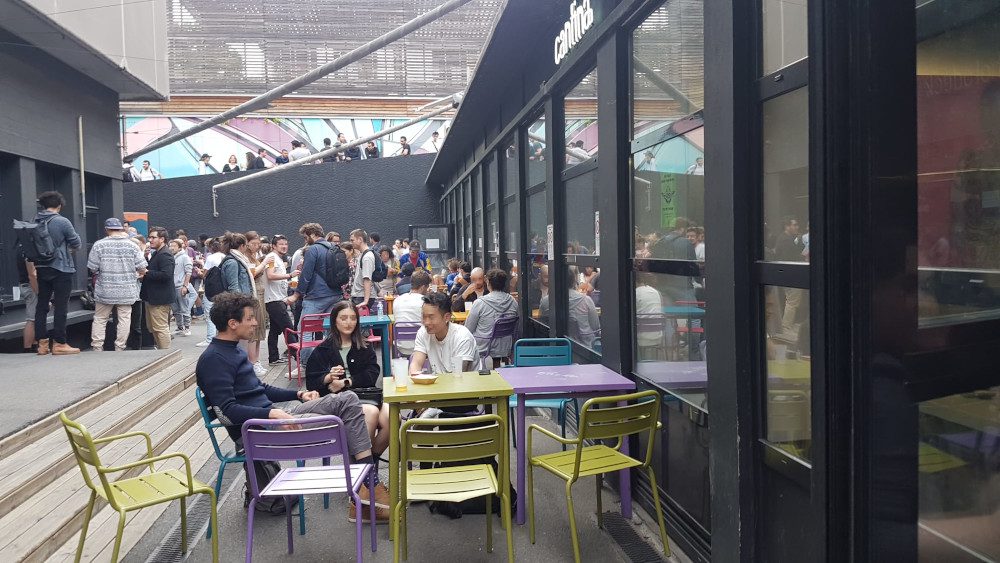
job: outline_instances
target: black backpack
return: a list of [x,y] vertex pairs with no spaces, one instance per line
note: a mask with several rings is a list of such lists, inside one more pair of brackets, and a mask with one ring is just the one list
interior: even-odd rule
[[380,258],[379,253],[369,248],[369,252],[372,252],[374,259],[374,269],[370,280],[374,283],[378,283],[383,281],[387,278],[388,269],[384,262]]
[[333,245],[326,241],[319,241],[316,243],[327,249],[325,263],[325,267],[321,273],[323,279],[330,289],[336,292],[350,281],[350,269],[346,255],[342,249],[337,245]]
[[214,299],[217,295],[228,290],[222,270],[222,264],[234,258],[227,255],[218,266],[210,268],[205,275],[204,284],[204,292],[206,297],[210,300]]
[[[281,465],[273,461],[254,461],[253,465],[259,490],[263,491],[282,469]],[[255,511],[275,515],[285,514],[288,509],[284,497],[279,496],[261,498],[255,505]],[[249,488],[249,474],[247,473],[244,485],[244,508],[248,508],[252,497]],[[291,502],[292,508],[299,503],[299,496],[293,496]],[[247,472],[247,464],[244,462],[244,471]]]
[[55,259],[56,247],[48,228],[48,223],[57,215],[52,215],[42,219],[33,221],[25,221],[13,220],[13,226],[16,236],[18,248],[25,258],[36,265],[47,265]]

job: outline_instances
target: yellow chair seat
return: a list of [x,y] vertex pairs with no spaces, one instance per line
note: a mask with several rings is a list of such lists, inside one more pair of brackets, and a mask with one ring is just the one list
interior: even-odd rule
[[[178,470],[167,470],[109,483],[117,504],[127,511],[139,506],[150,503],[162,502],[167,499],[182,498],[189,495],[185,472]],[[192,486],[195,490],[207,488],[205,484],[194,479]],[[105,497],[103,489],[97,489],[99,496]]]
[[[613,472],[633,467],[642,466],[641,462],[604,445],[586,446],[582,450],[578,477],[584,477]],[[572,479],[576,457],[576,449],[567,451],[541,455],[531,458],[532,465],[541,466],[556,474],[566,480]]]
[[489,494],[497,494],[499,489],[496,477],[491,466],[486,464],[411,470],[406,473],[406,498],[411,501],[415,500],[459,502]]

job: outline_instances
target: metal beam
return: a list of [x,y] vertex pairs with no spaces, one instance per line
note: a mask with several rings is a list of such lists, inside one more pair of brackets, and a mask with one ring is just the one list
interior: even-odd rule
[[442,5],[411,20],[405,24],[307,73],[276,87],[265,93],[183,131],[152,143],[135,152],[125,156],[123,160],[132,160],[151,151],[164,147],[198,132],[203,131],[228,120],[253,111],[266,108],[270,101],[291,93],[302,87],[339,70],[353,63],[472,1],[470,0],[449,0]]
[[647,77],[651,82],[680,103],[680,110],[684,115],[691,113],[694,106],[692,102],[686,95],[673,85],[665,80],[636,57],[633,56],[633,65],[636,71]]

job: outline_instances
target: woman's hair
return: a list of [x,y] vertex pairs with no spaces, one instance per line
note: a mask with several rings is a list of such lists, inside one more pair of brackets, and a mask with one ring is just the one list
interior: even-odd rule
[[346,252],[352,252],[355,250],[353,244],[345,241],[339,244],[340,248]]
[[340,332],[336,324],[336,320],[340,312],[346,309],[352,310],[358,319],[351,336],[351,343],[353,348],[358,349],[362,349],[368,347],[368,343],[364,338],[361,331],[360,320],[360,316],[354,304],[349,300],[342,300],[335,304],[330,313],[331,332],[326,340],[330,345],[336,349],[343,345],[341,338]]
[[247,239],[244,235],[240,233],[226,232],[222,238],[222,250],[227,254],[233,250],[237,250],[247,244]]
[[227,161],[227,163],[233,164],[234,159],[238,165],[238,160],[235,154],[231,154]]
[[244,235],[246,238],[247,242],[253,241],[254,240],[259,240],[260,238],[259,234],[255,231],[250,230],[252,231],[247,231]]
[[256,155],[252,152],[246,152],[245,154],[246,164],[246,168],[248,169],[252,167],[255,159],[256,159]]

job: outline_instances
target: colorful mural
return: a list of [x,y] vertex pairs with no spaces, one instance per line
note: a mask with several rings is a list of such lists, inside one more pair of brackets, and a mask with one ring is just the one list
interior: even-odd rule
[[[246,117],[237,118],[142,156],[140,160],[147,160],[165,178],[195,175],[198,171],[199,156],[206,153],[211,155],[211,169],[221,172],[230,155],[236,155],[242,168],[247,152],[256,153],[259,148],[266,148],[271,162],[283,149],[289,149],[292,140],[303,141],[312,152],[322,149],[324,137],[335,141],[338,133],[344,133],[349,140],[366,137],[382,130],[407,121],[413,118],[314,118]],[[202,118],[174,116],[125,116],[122,128],[124,132],[122,142],[125,152],[134,152],[158,139],[187,129],[202,121]],[[442,143],[451,119],[432,119],[390,134],[376,142],[381,156],[395,156],[400,150],[400,138],[405,136],[410,144],[413,154],[436,152],[432,139],[432,132],[438,132]]]

